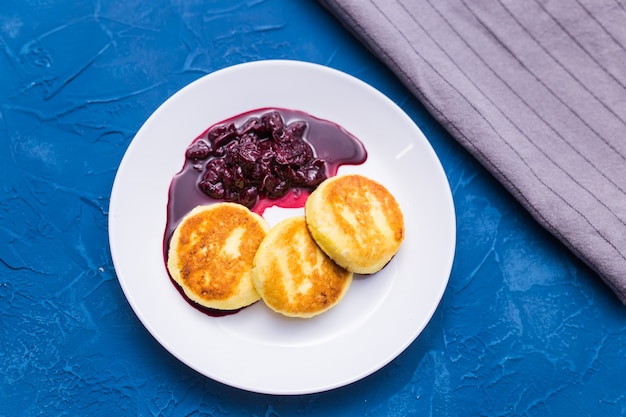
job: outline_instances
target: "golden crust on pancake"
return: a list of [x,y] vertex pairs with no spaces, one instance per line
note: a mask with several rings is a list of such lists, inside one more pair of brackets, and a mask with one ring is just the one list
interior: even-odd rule
[[353,174],[333,177],[326,180],[309,196],[305,208],[306,222],[313,238],[325,253],[341,266],[353,272],[363,274],[372,274],[383,268],[397,252],[404,237],[404,219],[399,205],[391,193],[382,185],[364,176]]
[[277,312],[290,317],[310,318],[332,308],[343,298],[352,281],[353,274],[337,265],[319,248],[310,236],[303,216],[296,216],[282,221],[272,228],[259,247],[255,258],[252,272],[253,282],[257,290],[268,307]]
[[204,307],[222,310],[233,310],[241,308],[258,301],[260,297],[253,286],[251,276],[252,263],[258,247],[268,232],[269,226],[263,218],[241,205],[233,203],[219,203],[210,205],[196,207],[183,218],[175,230],[170,241],[167,266],[171,277],[182,289],[186,297]]

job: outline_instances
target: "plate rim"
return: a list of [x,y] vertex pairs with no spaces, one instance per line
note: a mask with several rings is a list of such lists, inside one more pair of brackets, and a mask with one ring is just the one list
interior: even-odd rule
[[[456,250],[456,217],[452,193],[441,162],[424,134],[416,123],[395,103],[381,92],[369,84],[340,70],[316,63],[294,60],[273,59],[253,61],[232,65],[207,74],[184,86],[169,97],[146,119],[129,144],[117,170],[111,192],[108,217],[109,245],[116,276],[127,300],[142,324],[157,341],[171,354],[186,365],[207,377],[230,386],[252,392],[279,395],[296,395],[322,392],[350,384],[371,375],[391,362],[416,340],[430,321],[440,303],[448,283],[452,268]],[[272,389],[266,390],[261,387],[255,387],[203,372],[186,358],[181,357],[173,351],[171,345],[160,335],[130,292],[131,291],[118,268],[120,260],[115,244],[116,234],[116,209],[118,205],[119,191],[128,162],[127,157],[139,143],[136,139],[141,136],[149,123],[163,113],[167,112],[167,108],[201,83],[215,79],[229,72],[267,67],[286,66],[293,69],[303,69],[317,71],[345,80],[361,88],[368,89],[370,94],[376,96],[408,120],[422,136],[413,140],[421,140],[429,150],[441,177],[446,185],[444,192],[447,202],[449,235],[445,237],[450,245],[442,272],[445,278],[436,296],[436,300],[422,323],[418,325],[411,337],[407,338],[404,344],[397,346],[394,352],[387,360],[370,367],[362,372],[322,386],[293,389],[286,388],[281,390]],[[189,143],[194,138],[189,138]]]

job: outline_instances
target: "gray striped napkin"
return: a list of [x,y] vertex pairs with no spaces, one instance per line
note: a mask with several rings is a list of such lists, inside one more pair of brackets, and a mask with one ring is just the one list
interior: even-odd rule
[[322,0],[323,4],[370,48],[405,84],[451,134],[494,174],[538,221],[600,275],[622,302],[626,304],[626,7],[622,0],[519,1],[511,0]]

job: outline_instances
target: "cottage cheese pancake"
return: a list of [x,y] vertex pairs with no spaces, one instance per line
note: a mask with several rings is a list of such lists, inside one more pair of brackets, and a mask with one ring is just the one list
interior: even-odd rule
[[269,230],[269,226],[263,218],[241,205],[233,203],[218,203],[213,205],[198,206],[184,217],[173,233],[169,246],[167,266],[172,279],[180,286],[186,297],[204,307],[222,310],[235,310],[253,303],[260,298],[252,283],[251,276],[252,263],[258,247]]
[[303,216],[296,216],[282,221],[272,228],[259,247],[255,257],[252,273],[254,285],[268,307],[281,314],[292,317],[309,318],[324,312],[336,305],[344,296],[352,281],[353,274],[337,265],[319,248],[310,236]]
[[343,175],[330,178],[322,183],[308,198],[305,208],[306,221],[312,237],[326,254],[341,266],[355,273],[372,274],[383,268],[397,252],[404,237],[404,220],[399,205],[391,193],[382,185],[366,177],[359,175]]

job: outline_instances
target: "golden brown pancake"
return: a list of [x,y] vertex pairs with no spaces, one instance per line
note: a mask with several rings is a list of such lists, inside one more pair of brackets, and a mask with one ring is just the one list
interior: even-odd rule
[[186,297],[204,307],[222,310],[235,310],[258,301],[260,297],[254,288],[251,278],[252,263],[258,247],[269,230],[269,226],[263,218],[241,205],[233,203],[218,203],[205,206],[198,206],[185,216],[175,230],[170,241],[167,266],[171,277],[182,289]]
[[353,274],[337,265],[319,248],[310,236],[303,216],[296,216],[282,221],[272,228],[259,247],[255,257],[252,273],[254,285],[268,307],[281,314],[292,317],[309,318],[327,311],[338,303],[346,293],[352,281]]
[[326,254],[341,266],[353,272],[363,274],[372,274],[383,268],[397,252],[404,237],[404,219],[399,205],[391,193],[382,185],[364,176],[353,174],[332,177],[324,181],[308,198],[305,208],[306,221],[312,237]]

